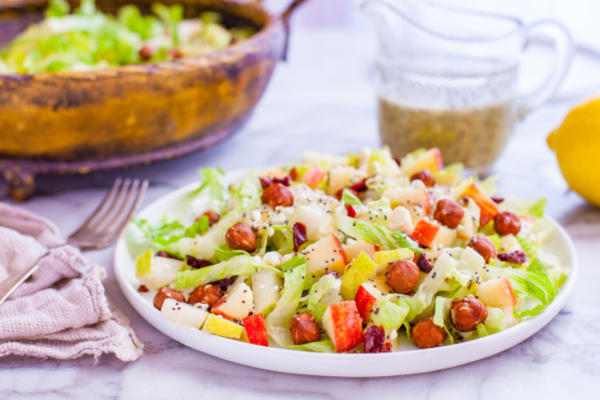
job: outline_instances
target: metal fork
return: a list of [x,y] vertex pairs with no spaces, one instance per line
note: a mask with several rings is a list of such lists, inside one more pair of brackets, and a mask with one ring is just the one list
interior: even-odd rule
[[[82,250],[101,249],[109,246],[116,240],[125,227],[140,203],[149,185],[148,180],[133,179],[135,180],[117,178],[109,191],[96,209],[83,223],[80,227],[67,238],[67,243]],[[39,257],[31,267],[21,273],[0,282],[0,304],[19,286],[38,269],[40,260],[50,253],[51,248],[45,253]]]

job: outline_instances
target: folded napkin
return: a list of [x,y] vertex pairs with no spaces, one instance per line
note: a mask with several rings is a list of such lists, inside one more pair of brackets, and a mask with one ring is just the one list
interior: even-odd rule
[[111,353],[123,361],[133,361],[141,355],[143,346],[129,325],[125,316],[115,308],[110,306],[101,281],[107,275],[103,268],[89,263],[83,258],[79,250],[66,244],[56,227],[49,221],[16,207],[0,203],[0,281],[33,265],[38,258],[50,250],[39,262],[39,267],[32,277],[18,288],[0,307],[0,357],[9,355],[28,356],[42,358],[71,359],[86,355],[97,357],[105,353]]

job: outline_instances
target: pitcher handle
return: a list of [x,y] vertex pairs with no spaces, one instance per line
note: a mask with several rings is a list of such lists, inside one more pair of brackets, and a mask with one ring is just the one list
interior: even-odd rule
[[563,81],[569,69],[573,55],[573,44],[572,39],[568,31],[563,25],[556,21],[552,20],[541,20],[533,23],[526,28],[526,35],[525,48],[535,38],[540,36],[549,38],[553,42],[554,52],[554,64],[552,69],[544,81],[534,90],[522,97],[521,108],[520,113],[522,117],[526,115],[554,95]]
[[290,26],[290,19],[295,10],[302,4],[307,0],[293,0],[286,8],[278,17],[281,21],[283,25],[285,37],[284,38],[284,44],[283,49],[281,55],[281,59],[286,62],[289,44]]

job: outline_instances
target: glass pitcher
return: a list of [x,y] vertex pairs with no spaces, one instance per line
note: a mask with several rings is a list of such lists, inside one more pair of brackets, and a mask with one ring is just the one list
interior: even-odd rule
[[[517,120],[554,94],[565,76],[572,58],[572,42],[567,30],[554,21],[540,21],[526,26],[516,18],[460,9],[420,0],[367,0],[360,5],[374,24],[378,39],[378,51],[376,61],[379,129],[382,141],[398,157],[419,148],[440,147],[445,163],[459,162],[484,174],[502,152]],[[555,63],[550,74],[536,90],[528,94],[517,94],[518,65],[520,56],[533,37],[545,36],[554,43]]]

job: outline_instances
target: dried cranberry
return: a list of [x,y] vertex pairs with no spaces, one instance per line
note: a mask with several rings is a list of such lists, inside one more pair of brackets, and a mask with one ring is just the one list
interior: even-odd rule
[[164,251],[159,251],[154,255],[157,257],[162,257],[166,258],[179,259],[178,257],[174,256],[174,255]]
[[186,264],[191,267],[196,269],[206,267],[211,265],[213,264],[209,261],[196,258],[190,255],[186,255]]
[[422,272],[429,273],[433,268],[433,266],[426,256],[425,253],[421,253],[417,258],[416,263],[419,268]]
[[143,284],[139,286],[138,291],[142,293],[144,293],[149,292],[149,288],[145,285]]
[[393,159],[399,167],[400,165],[401,167],[401,159],[397,157],[393,157]]
[[224,291],[226,291],[228,287],[232,285],[235,281],[237,277],[238,276],[233,276],[229,278],[225,278],[211,283],[221,288]]
[[499,253],[497,256],[499,260],[509,262],[515,264],[522,264],[526,262],[526,253],[520,250],[517,250],[510,253]]
[[335,196],[337,200],[341,201],[343,194],[344,190],[347,190],[351,192],[354,196],[359,197],[359,193],[357,191],[350,188],[342,188],[336,192]]
[[385,330],[380,326],[371,325],[366,331],[364,335],[364,353],[380,353],[384,351],[385,337]]
[[356,183],[349,188],[359,193],[367,190],[367,186],[366,184],[367,178],[364,179]]
[[352,205],[346,205],[347,215],[352,218],[356,217],[357,213],[355,209]]
[[303,223],[298,222],[293,225],[293,228],[294,251],[298,251],[299,247],[307,241],[306,231],[306,227]]
[[496,195],[493,195],[489,197],[496,203],[501,203],[505,200],[504,197]]

